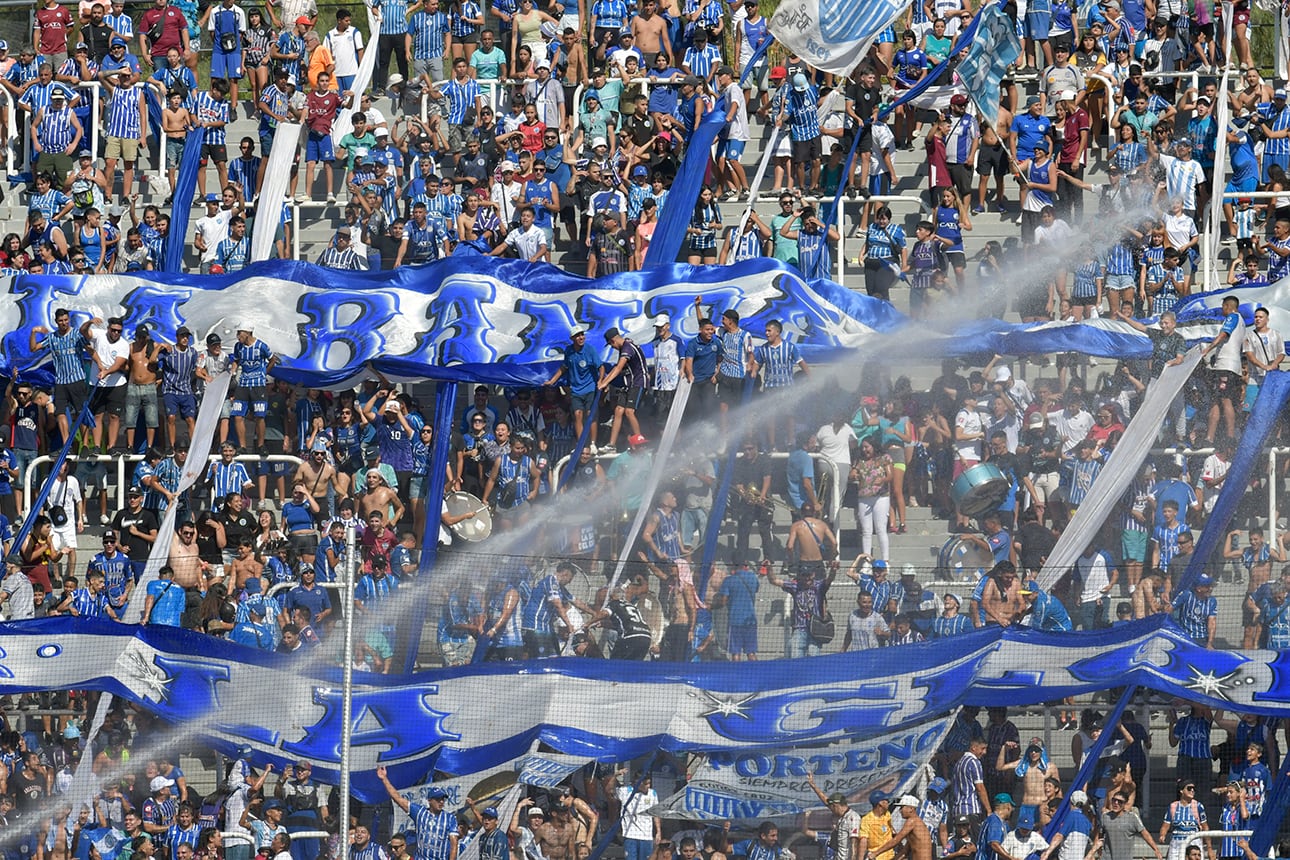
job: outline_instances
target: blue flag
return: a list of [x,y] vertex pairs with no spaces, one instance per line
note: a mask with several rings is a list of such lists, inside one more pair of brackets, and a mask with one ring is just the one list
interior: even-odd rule
[[983,118],[993,124],[997,121],[1000,98],[1000,85],[1009,65],[1013,64],[1021,54],[1021,45],[1012,21],[997,3],[985,7],[978,16],[978,33],[966,57],[958,66],[958,74],[966,90]]

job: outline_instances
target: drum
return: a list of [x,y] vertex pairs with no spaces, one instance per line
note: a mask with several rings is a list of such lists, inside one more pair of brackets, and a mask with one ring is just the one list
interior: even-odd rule
[[490,535],[492,530],[492,518],[487,506],[478,497],[463,491],[458,491],[445,496],[446,509],[451,517],[473,512],[474,516],[456,523],[450,527],[454,534],[461,539],[470,542],[482,541]]
[[993,555],[981,544],[959,535],[950,538],[943,546],[938,556],[938,565],[944,577],[951,580],[976,582],[980,575],[992,568],[994,564]]
[[1011,483],[1000,469],[992,463],[980,463],[965,470],[954,482],[951,489],[951,496],[959,511],[964,515],[970,517],[977,517],[997,509],[1006,499],[1011,487]]
[[554,553],[559,556],[583,558],[589,557],[595,548],[597,531],[594,519],[591,514],[556,517],[548,528]]

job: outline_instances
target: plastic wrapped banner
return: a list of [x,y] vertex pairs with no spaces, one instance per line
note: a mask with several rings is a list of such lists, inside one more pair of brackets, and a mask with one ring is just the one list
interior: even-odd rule
[[1105,467],[1099,474],[1089,493],[1059,538],[1043,567],[1039,579],[1042,588],[1050,589],[1072,565],[1101,528],[1114,507],[1139,473],[1173,401],[1178,396],[1200,360],[1200,347],[1193,347],[1179,365],[1165,368],[1160,377],[1148,387],[1147,394]]
[[[405,676],[354,674],[351,757],[355,797],[371,802],[386,796],[373,770],[383,764],[397,787],[420,784],[436,771],[473,774],[520,757],[538,740],[557,753],[621,762],[658,751],[716,753],[861,741],[928,723],[962,704],[1022,706],[1129,684],[1241,712],[1290,717],[1290,689],[1277,682],[1290,668],[1290,652],[1205,650],[1163,616],[1089,633],[1047,633],[1017,628],[982,629],[944,640],[901,646],[898,662],[887,648],[810,658],[808,672],[801,661],[764,661],[753,664],[639,663],[626,674],[622,661],[570,659],[475,665]],[[257,765],[311,759],[319,780],[335,784],[341,759],[342,675],[340,668],[308,669],[293,655],[258,651],[181,629],[64,617],[0,624],[0,695],[43,690],[100,690],[124,697],[229,753],[246,746]],[[497,694],[479,696],[484,686]]]
[[272,254],[275,235],[282,222],[282,208],[290,180],[291,166],[297,151],[302,125],[294,123],[280,122],[275,132],[265,171],[265,180],[261,188],[256,208],[254,228],[251,237],[250,262],[266,261]]
[[718,821],[729,819],[759,819],[773,816],[798,815],[822,806],[806,778],[809,773],[825,796],[838,792],[844,794],[853,808],[868,808],[867,794],[878,788],[892,794],[931,759],[955,718],[953,714],[919,726],[883,735],[863,743],[791,749],[712,754],[693,773],[682,790],[660,802],[650,813],[662,818]]

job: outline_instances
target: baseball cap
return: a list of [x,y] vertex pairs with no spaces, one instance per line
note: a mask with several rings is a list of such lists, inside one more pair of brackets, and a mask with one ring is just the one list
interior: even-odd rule
[[1027,421],[1027,426],[1030,428],[1038,428],[1043,426],[1045,420],[1043,414],[1036,412],[1031,414]]
[[8,45],[6,40],[0,40],[0,51],[8,51]]
[[1006,803],[1010,805],[1015,805],[1011,795],[1005,792],[1001,792],[994,795],[993,800],[994,803]]
[[973,822],[972,817],[968,815],[960,815],[955,819],[954,823],[957,825],[966,825],[970,826]]
[[670,316],[666,314],[658,314],[653,321],[653,325],[656,329],[664,326],[670,324]]
[[205,197],[205,203],[220,203],[220,196],[214,193],[207,193]]
[[806,92],[809,88],[809,81],[804,73],[800,72],[794,75],[792,82],[793,89],[798,92]]
[[682,80],[681,84],[697,87],[701,83],[701,79],[697,76],[693,75],[687,75]]
[[890,794],[882,790],[878,789],[871,792],[868,796],[868,800],[871,805],[876,806],[879,802],[890,800]]
[[528,809],[527,816],[530,817],[541,817],[545,819],[546,815],[544,810],[537,806],[533,806]]
[[117,536],[115,531],[110,529],[105,531],[102,537],[102,539],[104,542],[117,540]]
[[911,807],[916,808],[919,806],[919,802],[918,798],[911,794],[906,794],[900,798],[896,805],[900,807]]
[[584,100],[594,99],[600,101],[601,99],[599,91],[596,89],[589,89],[584,95]]
[[66,100],[67,96],[66,91],[60,87],[55,87],[50,90],[49,97],[50,101],[57,100]]
[[427,799],[446,799],[448,795],[446,791],[442,788],[437,786],[433,786],[428,789],[425,795]]
[[499,813],[496,807],[489,806],[481,811],[481,817],[485,818],[498,819],[499,817]]
[[840,792],[834,792],[829,795],[826,802],[829,804],[845,804],[847,803],[845,795]]
[[1086,805],[1089,799],[1087,793],[1082,790],[1076,790],[1070,794],[1070,803],[1074,805]]
[[1033,813],[1027,812],[1019,816],[1016,829],[1021,830],[1033,830],[1034,826],[1034,818]]
[[296,76],[292,74],[288,74],[286,78],[286,83],[293,86],[297,84],[297,80]]
[[1274,99],[1283,99],[1283,100],[1287,98],[1287,91],[1283,88],[1281,88],[1274,91]]
[[1206,574],[1200,574],[1197,578],[1193,587],[1201,587],[1213,585],[1213,578]]
[[936,777],[929,782],[926,790],[937,793],[943,793],[948,787],[948,783],[943,777]]
[[781,80],[787,78],[787,69],[783,66],[775,66],[770,73],[770,78],[773,80]]
[[[126,40],[120,37],[113,37],[110,42],[110,46],[113,47],[119,46],[128,47],[128,44]],[[5,46],[7,49],[7,44]]]
[[127,489],[126,496],[142,496],[144,491],[138,486],[132,486]]
[[616,327],[612,327],[606,331],[604,336],[606,343],[611,342],[621,334],[619,330]]
[[512,161],[503,161],[500,166],[500,170],[504,173],[509,171],[514,173],[517,169],[517,165]]
[[1050,151],[1050,146],[1046,138],[1040,138],[1033,147],[1034,150],[1040,150],[1046,153]]
[[378,127],[374,133],[374,137],[378,138],[385,137],[389,137],[389,132],[387,128],[382,127]]
[[1029,107],[1041,104],[1041,99],[1037,96],[1030,96],[1026,102],[1026,106]]
[[295,24],[299,25],[303,24],[309,27],[312,23],[311,19],[306,16],[302,15],[295,20]]
[[1203,95],[1197,99],[1197,104],[1203,103],[1207,105],[1212,105],[1212,100],[1209,96]]
[[649,169],[643,165],[638,165],[633,168],[632,176],[635,177],[649,176]]
[[254,329],[252,323],[245,321],[237,325],[236,331],[241,332],[253,333]]
[[954,106],[962,107],[967,105],[969,101],[966,95],[959,93],[951,97],[950,104]]
[[727,75],[734,76],[734,71],[729,65],[724,65],[719,67],[717,71],[717,75]]
[[78,726],[74,724],[69,723],[65,728],[63,732],[63,739],[78,739],[82,736]]
[[213,332],[207,335],[206,342],[209,345],[219,343],[221,343],[221,338],[219,334]]
[[545,69],[550,70],[551,66],[550,62],[544,59],[538,62],[534,69],[538,70]]
[[175,781],[160,775],[153,778],[150,783],[150,791],[154,793],[171,786],[175,785]]
[[882,559],[877,559],[872,561],[871,566],[874,570],[888,570],[888,562]]
[[639,446],[647,444],[647,439],[641,434],[635,434],[629,437],[628,442],[630,446]]
[[186,326],[180,326],[176,331],[176,337],[189,336],[191,337],[192,333],[190,329]]
[[320,438],[316,438],[312,444],[310,450],[313,452],[327,452],[327,445],[324,439]]
[[592,149],[608,145],[606,138],[602,137],[597,137],[592,140]]

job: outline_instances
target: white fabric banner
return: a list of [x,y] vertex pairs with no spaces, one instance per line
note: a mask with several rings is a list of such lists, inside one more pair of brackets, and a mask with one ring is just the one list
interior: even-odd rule
[[1048,591],[1066,573],[1096,534],[1137,475],[1157,436],[1165,415],[1200,361],[1201,346],[1191,348],[1180,364],[1165,368],[1160,377],[1151,384],[1141,406],[1130,422],[1106,465],[1098,475],[1085,499],[1051,552],[1039,577],[1040,587]]
[[766,751],[712,754],[697,768],[682,790],[663,800],[648,812],[658,817],[716,821],[802,814],[823,806],[805,777],[809,773],[825,796],[838,792],[844,794],[852,808],[869,809],[868,794],[876,789],[894,793],[908,783],[933,756],[954,719],[953,714],[939,720],[860,743]]
[[272,252],[275,233],[281,223],[282,209],[290,178],[291,166],[297,151],[302,125],[294,123],[279,123],[273,138],[273,142],[265,170],[265,178],[256,207],[254,229],[251,239],[250,263],[268,260]]

